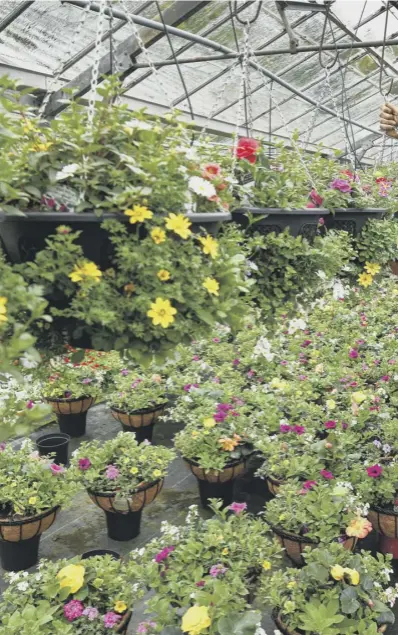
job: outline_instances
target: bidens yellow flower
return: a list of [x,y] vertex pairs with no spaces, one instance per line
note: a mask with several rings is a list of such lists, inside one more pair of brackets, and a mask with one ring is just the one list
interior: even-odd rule
[[189,635],[198,635],[210,627],[212,622],[208,611],[208,607],[202,606],[193,606],[186,611],[182,618],[181,630]]
[[344,573],[348,580],[350,584],[354,585],[354,586],[358,585],[360,580],[360,576],[359,572],[354,569],[346,568],[345,567],[344,572]]
[[158,469],[155,469],[153,472],[154,479],[155,478],[160,478],[162,475],[162,471]]
[[174,316],[178,311],[173,307],[168,299],[163,299],[158,297],[155,302],[151,304],[150,310],[147,312],[147,316],[152,319],[153,325],[156,326],[160,325],[163,328],[168,328],[175,320]]
[[229,550],[226,546],[222,551],[222,553],[221,551],[222,555],[227,555],[229,554]]
[[365,288],[369,286],[373,283],[373,276],[367,273],[361,273],[358,278],[358,281],[361,286],[365,287]]
[[212,418],[208,418],[204,419],[203,424],[204,427],[207,428],[211,428],[215,427],[216,423],[214,419],[214,418],[210,417]]
[[169,280],[171,276],[169,271],[164,269],[162,269],[157,272],[157,276],[160,281],[167,281]]
[[154,242],[159,245],[159,244],[163,243],[166,239],[166,232],[162,229],[158,227],[155,227],[151,232],[151,237]]
[[138,471],[138,468],[134,466],[134,468],[133,466],[130,470],[130,473],[134,475],[138,473],[139,469]]
[[102,272],[95,263],[90,261],[83,262],[85,263],[75,265],[74,270],[67,276],[74,282],[81,282],[85,280],[92,280],[98,282],[102,276]]
[[219,294],[219,290],[220,286],[217,280],[213,278],[209,277],[206,277],[202,285],[210,294],[218,296]]
[[330,573],[333,578],[334,579],[338,581],[342,580],[344,576],[344,571],[345,571],[343,567],[339,565],[335,565],[331,568]]
[[217,240],[210,236],[205,236],[207,237],[199,237],[199,242],[201,243],[204,254],[209,255],[214,259],[217,257],[218,253],[218,248],[219,246]]
[[81,565],[70,564],[65,567],[58,572],[57,577],[60,581],[60,588],[68,587],[71,593],[75,593],[83,586],[84,582],[85,567]]
[[184,239],[187,239],[192,233],[190,229],[191,223],[183,214],[178,214],[170,213],[166,220],[166,228],[172,231]]
[[49,142],[45,143],[37,143],[32,149],[32,151],[39,152],[44,152],[48,151],[51,146],[52,146],[52,142]]
[[132,209],[125,209],[124,214],[130,218],[130,223],[135,224],[139,222],[143,222],[152,218],[153,214],[146,206],[135,205]]
[[262,564],[262,568],[266,571],[270,570],[272,567],[271,562],[267,560],[264,560]]
[[0,322],[5,322],[8,320],[7,315],[6,316],[7,310],[6,305],[8,301],[7,297],[1,296],[0,297]]
[[114,607],[114,611],[118,613],[124,613],[127,609],[128,608],[124,601],[116,601]]
[[37,503],[37,497],[35,496],[31,496],[33,497],[30,497],[28,502],[29,502],[30,505],[35,505],[36,501]]
[[381,267],[379,264],[375,263],[366,262],[364,267],[367,273],[373,276],[380,272],[381,268]]

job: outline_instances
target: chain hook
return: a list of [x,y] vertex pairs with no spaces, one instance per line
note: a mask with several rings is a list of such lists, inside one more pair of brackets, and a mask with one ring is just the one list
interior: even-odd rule
[[387,0],[386,9],[386,17],[385,21],[383,42],[381,59],[379,75],[379,91],[384,100],[387,101],[387,97],[391,94],[393,86],[394,80],[392,77],[390,80],[390,84],[388,89],[385,93],[382,87],[383,71],[385,72],[384,65],[385,67],[385,52],[387,35],[388,21],[390,6],[390,0]]
[[330,13],[331,1],[329,0],[325,2],[326,8],[325,15],[325,19],[322,32],[320,45],[319,52],[319,62],[321,67],[325,70],[331,70],[336,63],[339,57],[339,52],[336,47],[336,54],[334,59],[329,65],[323,63],[322,56],[322,49],[324,42],[326,31],[326,27],[328,23],[332,34],[334,43],[335,43],[335,39],[331,21],[330,18]]

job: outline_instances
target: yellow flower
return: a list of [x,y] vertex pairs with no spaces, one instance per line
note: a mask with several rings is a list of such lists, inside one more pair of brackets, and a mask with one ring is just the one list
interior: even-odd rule
[[373,528],[371,522],[365,518],[358,516],[356,518],[352,519],[350,523],[345,532],[347,536],[360,538],[362,539],[366,537]]
[[361,286],[366,287],[370,286],[373,282],[373,276],[367,273],[361,273],[358,278],[358,281]]
[[130,473],[134,475],[138,473],[138,471],[139,471],[137,467],[133,467],[130,469]]
[[40,143],[36,144],[34,148],[32,148],[32,151],[46,152],[52,145],[51,141],[46,143]]
[[204,281],[202,285],[209,293],[218,296],[219,294],[219,288],[220,286],[217,280],[213,278],[209,277],[207,277]]
[[355,586],[359,584],[360,579],[360,575],[359,572],[354,569],[346,568],[344,568],[344,573],[347,577],[350,584]]
[[331,399],[327,400],[326,401],[326,405],[329,410],[332,410],[336,408],[336,404],[335,400]]
[[155,478],[160,478],[162,475],[162,471],[158,469],[155,469],[153,472],[154,479]]
[[35,129],[31,121],[27,119],[26,119],[23,126],[23,132],[26,133],[30,132],[30,131]]
[[75,265],[74,270],[70,273],[68,277],[74,282],[80,282],[86,279],[90,279],[99,282],[102,275],[101,271],[95,263],[90,261],[86,261],[79,265]]
[[124,613],[127,609],[128,608],[124,601],[116,601],[114,607],[114,611],[118,613]]
[[217,257],[218,253],[218,249],[219,245],[217,240],[210,236],[205,236],[207,237],[199,237],[199,242],[201,243],[204,254],[209,255],[214,259]]
[[172,231],[184,239],[187,239],[192,233],[190,229],[191,223],[183,214],[178,214],[170,213],[166,220],[166,228]]
[[204,606],[197,606],[195,605],[187,610],[182,619],[181,629],[184,633],[188,633],[190,635],[198,635],[210,627],[212,622],[208,612],[208,608]]
[[229,554],[229,550],[226,546],[222,551],[222,553],[221,551],[222,555],[227,555]]
[[352,401],[357,404],[361,404],[367,397],[368,396],[364,393],[359,391],[358,392],[354,392],[352,395]]
[[7,297],[1,296],[0,297],[0,322],[6,322],[8,318],[7,317],[6,312],[7,314],[7,310],[6,305],[8,301]]
[[199,434],[199,432],[197,431],[192,431],[191,436],[193,437],[191,438],[196,438]]
[[379,264],[375,263],[366,262],[364,267],[368,274],[369,274],[372,276],[373,276],[380,272],[381,268],[381,267]]
[[158,227],[155,227],[151,232],[151,237],[154,242],[159,245],[159,244],[163,243],[166,239],[166,232],[162,229]]
[[216,423],[214,419],[214,418],[211,417],[209,418],[204,419],[203,424],[204,427],[207,428],[211,428],[215,427]]
[[143,222],[152,218],[153,214],[146,206],[135,205],[132,209],[126,209],[124,212],[125,215],[130,217],[130,223],[135,224],[139,222]]
[[334,579],[339,581],[343,579],[344,575],[344,571],[345,571],[343,567],[339,565],[335,565],[331,568],[330,573],[331,575]]
[[266,571],[270,570],[272,567],[271,562],[267,560],[264,560],[262,564],[262,568]]
[[162,269],[157,272],[157,276],[160,281],[168,281],[170,278],[171,277],[170,272],[164,269]]
[[75,593],[82,587],[84,583],[84,579],[85,569],[83,565],[78,565],[70,564],[65,567],[58,572],[57,577],[60,581],[60,588],[68,587],[71,593]]
[[238,443],[235,439],[227,438],[223,438],[218,441],[221,445],[222,449],[226,451],[233,451]]
[[155,302],[152,303],[150,309],[147,313],[147,316],[152,319],[154,327],[159,325],[163,328],[168,328],[175,320],[174,316],[178,311],[173,307],[168,299],[163,299],[158,297]]
[[35,505],[37,501],[37,497],[35,496],[31,496],[33,497],[30,497],[28,502],[29,502],[30,505]]
[[293,580],[291,581],[287,584],[288,589],[289,588],[294,588],[297,584],[297,582]]

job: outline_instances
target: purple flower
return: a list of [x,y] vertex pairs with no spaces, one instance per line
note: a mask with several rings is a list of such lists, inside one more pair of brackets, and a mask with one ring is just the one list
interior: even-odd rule
[[187,384],[183,386],[183,390],[187,392],[190,392],[192,388],[199,388],[199,384],[195,383],[196,384]]
[[78,600],[72,600],[64,605],[63,612],[64,610],[64,615],[67,620],[71,622],[78,618],[82,616],[83,612],[83,603]]
[[34,402],[31,400],[30,399],[27,403],[26,407],[28,408],[26,409],[32,409],[34,406]]
[[6,447],[6,443],[5,442],[1,442],[3,443],[0,443],[0,452],[3,452],[4,451]]
[[250,369],[247,374],[247,377],[250,379],[256,374],[254,370]]
[[91,466],[92,465],[90,460],[88,459],[90,458],[81,458],[80,460],[79,458],[78,465],[79,469],[83,471],[88,470]]
[[341,425],[343,430],[346,430],[348,428],[348,424],[344,422],[342,422]]
[[231,511],[237,515],[238,515],[247,509],[247,505],[244,501],[243,503],[234,502],[227,508]]
[[232,363],[235,367],[239,365],[240,364],[240,360],[237,358],[235,359],[234,359]]
[[352,191],[352,187],[351,186],[346,180],[337,178],[331,182],[329,188],[338,190],[343,193],[348,193]]
[[119,470],[116,466],[112,465],[108,465],[106,470],[106,474],[107,478],[111,480],[115,480],[119,475]]
[[338,423],[334,420],[329,420],[324,423],[326,429],[335,429],[337,424]]
[[361,339],[357,339],[359,340],[356,340],[356,342],[358,345],[362,345],[366,343],[365,340]]
[[87,617],[89,621],[93,621],[98,618],[99,614],[99,612],[97,608],[93,607],[86,607],[83,611],[83,616]]
[[218,423],[223,422],[224,422],[228,415],[228,413],[226,412],[218,412],[213,415],[214,420]]
[[380,449],[382,447],[382,443],[377,439],[376,438],[373,442],[373,444],[376,448]]
[[205,582],[206,581],[202,580],[198,582],[194,585],[197,587],[201,588],[205,586]]
[[349,358],[354,359],[358,358],[359,354],[357,350],[352,348],[351,348],[349,352]]
[[92,379],[90,378],[84,378],[82,381],[83,384],[90,384],[92,381]]
[[280,363],[282,366],[286,366],[288,362],[285,360],[281,360]]
[[111,611],[111,612],[106,613],[103,617],[104,623],[105,628],[113,628],[122,618],[122,616],[115,613]]
[[155,563],[159,563],[168,558],[169,554],[173,552],[175,550],[175,546],[169,546],[171,547],[166,547],[159,552],[155,557]]
[[127,376],[129,374],[129,370],[127,369],[122,369],[120,372],[121,375],[123,376]]
[[286,424],[280,424],[280,432],[285,433],[292,431],[292,427],[290,425]]
[[304,433],[305,431],[305,427],[301,425],[295,425],[293,426],[293,430],[296,434],[300,435]]
[[311,340],[306,339],[301,345],[302,348],[305,348],[309,346],[312,342]]
[[213,383],[219,384],[220,382],[220,378],[218,377],[214,377],[212,381],[213,381]]
[[220,563],[219,564],[213,565],[210,569],[210,576],[214,577],[218,577],[220,575],[224,575],[228,569],[225,567]]
[[321,469],[323,470],[320,470],[320,475],[324,478],[328,480],[334,479],[334,478],[333,474],[329,471],[325,469]]
[[308,378],[306,377],[308,376],[300,374],[298,377],[298,378],[300,381],[304,381]]
[[52,473],[56,475],[64,472],[65,471],[64,467],[61,466],[54,463],[51,463],[50,465],[50,469]]

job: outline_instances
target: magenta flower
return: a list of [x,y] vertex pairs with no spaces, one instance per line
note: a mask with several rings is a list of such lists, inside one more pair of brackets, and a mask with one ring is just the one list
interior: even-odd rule
[[325,469],[321,469],[323,470],[320,470],[320,475],[324,478],[328,480],[334,479],[334,478],[333,474],[329,471]]
[[175,550],[175,546],[169,546],[171,547],[166,547],[159,552],[155,557],[155,563],[159,563],[168,558],[169,554],[173,552]]
[[286,366],[288,362],[285,360],[281,360],[280,363],[282,366]]
[[236,358],[237,359],[234,359],[232,363],[235,367],[239,365],[240,364],[240,360]]
[[228,569],[225,567],[220,563],[219,564],[213,565],[210,569],[210,576],[214,577],[218,577],[220,575],[224,575]]
[[317,482],[313,480],[308,480],[304,482],[303,487],[304,490],[310,490],[315,486],[317,485]]
[[342,422],[341,425],[343,430],[346,430],[348,428],[348,424],[344,422]]
[[338,190],[343,193],[348,193],[352,191],[352,187],[351,186],[346,180],[337,178],[331,182],[329,188]]
[[358,358],[359,354],[357,350],[352,348],[351,348],[349,352],[349,357],[350,359],[354,359]]
[[205,581],[203,580],[199,581],[194,585],[197,587],[201,588],[205,586]]
[[64,467],[61,466],[54,463],[51,463],[50,465],[50,469],[52,473],[56,475],[64,472],[65,471]]
[[123,376],[127,376],[129,374],[129,370],[127,369],[122,369],[120,372],[121,375]]
[[105,628],[113,628],[122,618],[122,616],[115,613],[111,611],[111,612],[106,613],[103,617],[104,623]]
[[34,402],[31,400],[30,399],[27,403],[26,408],[30,410],[31,409],[34,407]]
[[199,355],[195,355],[192,357],[192,361],[200,361],[200,357]]
[[311,340],[307,339],[301,344],[302,349],[303,348],[308,347],[312,342]]
[[334,420],[329,420],[324,423],[326,429],[335,429],[337,425],[337,422]]
[[323,225],[324,227],[325,221],[325,220],[322,216],[320,219],[319,217],[318,224],[318,225],[322,227]]
[[190,392],[192,388],[199,388],[199,384],[195,383],[196,384],[187,384],[183,386],[183,390],[187,392]]
[[72,600],[64,605],[63,609],[65,618],[70,622],[75,620],[82,616],[83,612],[83,603],[78,600]]
[[6,447],[6,443],[5,442],[1,442],[3,443],[0,443],[0,452],[3,452],[4,451]]
[[250,379],[256,374],[254,370],[250,369],[247,374],[247,377]]
[[317,206],[321,206],[323,202],[323,198],[313,189],[310,193],[309,196],[312,202],[316,204]]
[[220,338],[216,337],[211,340],[215,343],[219,343],[221,341]]
[[243,503],[234,502],[227,508],[231,511],[237,515],[238,515],[247,509],[247,505],[244,501]]
[[92,465],[90,459],[88,458],[81,458],[80,460],[79,458],[78,465],[79,469],[83,471],[88,470],[91,466]]
[[280,424],[280,432],[285,433],[292,431],[292,427],[290,425],[286,424]]
[[368,476],[372,478],[376,478],[380,476],[381,476],[383,469],[380,465],[376,464],[367,468],[366,468]]
[[380,381],[382,381],[388,383],[390,381],[390,377],[389,375],[385,375],[381,377]]
[[298,377],[299,380],[301,381],[305,381],[307,378],[307,376],[302,374],[301,373]]
[[99,614],[99,612],[97,608],[93,607],[86,607],[83,611],[83,616],[87,617],[89,621],[93,621],[98,618]]
[[300,435],[304,433],[305,431],[305,427],[301,425],[295,425],[293,426],[293,430],[296,434]]
[[223,422],[224,422],[228,415],[228,413],[226,412],[218,412],[213,415],[214,420],[218,423]]
[[119,475],[120,474],[119,470],[116,466],[112,465],[108,465],[106,470],[106,474],[107,478],[111,480],[115,480]]

